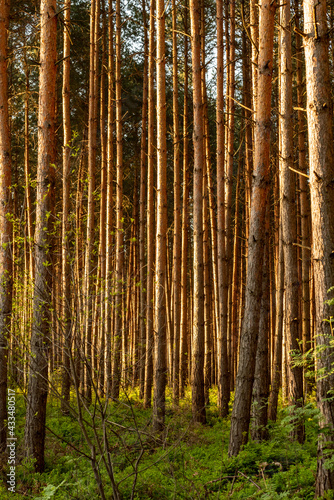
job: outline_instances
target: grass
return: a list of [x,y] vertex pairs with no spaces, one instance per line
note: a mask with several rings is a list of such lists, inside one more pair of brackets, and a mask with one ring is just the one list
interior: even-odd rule
[[[207,409],[207,425],[193,424],[191,416],[190,391],[178,408],[173,411],[170,394],[167,393],[166,429],[161,437],[153,436],[150,429],[151,411],[143,408],[136,392],[123,395],[119,402],[108,405],[108,428],[109,450],[111,454],[115,476],[122,499],[155,499],[159,500],[180,499],[312,499],[314,495],[318,425],[317,412],[312,402],[305,406],[299,417],[306,422],[306,442],[302,445],[289,439],[293,421],[290,410],[280,408],[277,423],[269,422],[269,441],[261,443],[249,441],[237,458],[227,458],[230,419],[220,419],[215,402],[216,394],[214,389],[211,394],[211,404]],[[34,472],[32,463],[23,459],[24,403],[23,396],[17,395],[16,433],[18,440],[16,474],[16,494],[7,491],[6,483],[7,465],[2,459],[0,490],[0,498],[4,500],[15,500],[21,498],[44,500],[51,498],[55,500],[66,499],[90,500],[99,498],[98,489],[90,462],[82,453],[89,454],[89,449],[78,422],[73,416],[63,416],[60,412],[59,401],[51,399],[48,404],[45,473],[39,474]],[[93,419],[86,411],[85,416],[89,436],[94,442],[94,430],[91,423],[95,419],[98,438],[102,437],[102,424],[98,411]],[[112,486],[104,464],[100,461],[99,468],[107,499],[112,499]],[[136,467],[138,473],[133,494],[133,483]]]

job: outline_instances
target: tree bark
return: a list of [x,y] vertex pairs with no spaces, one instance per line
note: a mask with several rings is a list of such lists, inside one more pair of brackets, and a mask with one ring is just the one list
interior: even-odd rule
[[108,15],[109,20],[108,31],[108,99],[107,122],[107,176],[106,221],[106,272],[105,295],[105,312],[106,334],[106,356],[105,360],[106,380],[106,390],[107,398],[110,394],[112,383],[112,347],[112,303],[113,299],[112,292],[112,265],[113,221],[113,173],[114,151],[113,139],[114,125],[114,111],[113,107],[114,95],[113,80],[114,82],[114,61],[113,42],[112,1],[109,0]]
[[185,33],[184,42],[184,93],[183,116],[183,178],[182,201],[182,226],[181,259],[181,305],[180,328],[180,371],[179,394],[180,397],[184,396],[184,389],[187,376],[187,362],[189,355],[187,347],[188,323],[188,306],[187,302],[188,298],[187,288],[188,260],[188,233],[189,215],[188,211],[189,195],[189,149],[188,126],[188,102],[189,100],[188,91],[188,7],[186,3],[184,15],[184,29]]
[[29,381],[27,399],[27,408],[25,430],[25,455],[36,459],[35,470],[41,473],[44,469],[44,453],[46,406],[48,390],[48,354],[50,338],[50,318],[52,275],[51,218],[54,184],[55,132],[56,66],[56,32],[57,28],[55,0],[41,0],[41,33],[39,91],[38,142],[37,194],[35,241],[35,281],[33,305],[33,320],[31,342],[31,354],[29,368]]
[[61,293],[62,297],[62,310],[63,352],[62,395],[62,413],[68,413],[68,405],[70,397],[70,386],[71,382],[70,373],[71,339],[71,275],[69,249],[68,243],[70,226],[69,221],[70,187],[70,178],[71,138],[70,105],[70,14],[71,0],[66,0],[64,4],[63,55],[64,59],[63,64],[63,83],[62,94],[63,116],[63,184],[62,217],[62,289]]
[[223,82],[224,68],[223,24],[224,20],[223,4],[223,0],[217,0],[217,113],[216,117],[217,125],[217,240],[218,254],[217,258],[218,278],[219,314],[219,326],[217,342],[217,364],[218,406],[222,417],[225,417],[228,413],[229,391],[229,376],[227,350],[227,290],[224,285],[227,278],[227,269],[225,257],[225,210],[224,177],[225,151],[224,140],[224,86]]
[[265,221],[269,180],[270,150],[270,135],[271,125],[270,121],[273,55],[274,20],[276,7],[270,0],[262,0],[260,4],[258,79],[258,91],[262,98],[258,103],[256,120],[255,151],[250,228],[248,254],[248,262],[246,284],[245,309],[240,346],[239,365],[236,383],[235,399],[232,413],[229,452],[229,456],[234,456],[238,454],[242,445],[247,442],[250,417],[251,398],[254,378],[255,364],[260,314],[260,308],[262,288],[263,252],[265,237]]
[[148,74],[148,159],[147,182],[147,283],[147,294],[146,301],[147,305],[146,320],[146,346],[145,369],[144,404],[145,407],[150,407],[151,403],[153,379],[153,322],[154,312],[153,308],[154,290],[153,284],[154,276],[154,243],[155,239],[154,230],[154,152],[155,148],[154,141],[154,62],[154,20],[155,16],[154,1],[152,1],[150,7],[150,19]]
[[173,315],[174,323],[173,327],[174,339],[174,343],[173,347],[174,353],[173,382],[173,400],[176,405],[179,401],[179,377],[180,355],[180,319],[181,273],[181,190],[180,167],[180,145],[179,122],[178,89],[177,34],[176,35],[177,26],[176,22],[177,18],[176,5],[175,0],[172,0],[172,25],[173,33],[172,37],[173,43],[173,119],[174,163],[174,225],[173,248]]
[[144,60],[143,83],[142,123],[141,142],[140,167],[140,199],[139,203],[140,209],[139,222],[140,226],[139,241],[140,284],[140,398],[144,398],[145,368],[146,346],[146,330],[145,321],[147,305],[146,288],[146,279],[147,269],[145,263],[145,209],[146,187],[147,174],[146,170],[147,142],[148,89],[148,61],[149,43],[147,31],[147,25],[146,2],[143,0],[142,4],[144,28]]
[[90,401],[92,396],[91,390],[92,382],[92,339],[93,317],[93,286],[92,265],[94,237],[95,209],[95,199],[94,195],[95,187],[96,156],[97,144],[97,56],[98,50],[97,45],[99,21],[98,23],[99,0],[92,0],[91,7],[90,36],[90,60],[89,83],[89,113],[88,136],[88,180],[87,221],[84,278],[85,294],[85,309],[84,364],[84,389],[87,400]]
[[[293,127],[292,118],[293,114],[292,101],[292,63],[291,54],[290,9],[290,1],[286,0],[280,8],[280,81],[279,89],[280,99],[279,129],[280,133],[280,186],[282,238],[284,257],[284,267],[286,302],[285,315],[285,330],[287,339],[288,361],[289,405],[303,406],[303,368],[293,366],[292,352],[297,352],[299,348],[298,340],[300,336],[299,307],[299,295],[300,291],[298,275],[297,242],[296,200],[295,185],[295,175],[292,171],[293,165]],[[304,440],[304,425],[299,425],[293,433],[301,444]]]
[[1,240],[0,249],[0,453],[6,449],[7,391],[8,342],[9,338],[11,320],[12,300],[12,261],[11,256],[13,235],[11,217],[12,206],[11,179],[11,151],[9,122],[8,97],[7,54],[7,37],[9,22],[9,1],[2,1],[0,7],[0,236]]
[[155,327],[154,356],[154,389],[153,412],[153,429],[159,431],[163,429],[165,416],[165,394],[167,361],[166,356],[166,297],[165,288],[166,276],[167,212],[167,156],[166,133],[166,107],[165,36],[165,0],[156,0],[157,30],[157,57],[156,61],[157,81],[157,214],[156,237],[155,280],[155,299],[154,322]]
[[201,9],[199,0],[190,0],[191,37],[192,55],[193,89],[193,119],[194,123],[193,136],[194,153],[193,200],[193,269],[194,291],[193,302],[194,306],[193,319],[192,354],[192,408],[194,421],[205,423],[206,417],[205,411],[204,388],[204,298],[203,265],[203,225],[202,202],[203,170],[204,155],[203,146],[203,138],[204,134],[202,106],[203,102],[201,84],[201,58],[200,19]]
[[116,270],[115,277],[116,281],[115,308],[115,318],[114,345],[112,375],[113,376],[111,397],[117,400],[119,396],[121,377],[121,359],[122,337],[122,294],[124,293],[123,278],[124,246],[123,223],[123,148],[122,125],[121,76],[121,23],[120,0],[116,0],[116,39],[115,82],[116,120]]
[[324,447],[333,447],[334,425],[334,401],[330,392],[333,388],[334,376],[328,372],[332,371],[333,355],[333,350],[330,344],[332,336],[332,325],[328,321],[333,315],[333,307],[328,304],[327,300],[333,296],[333,291],[329,297],[327,292],[334,282],[334,227],[332,221],[334,210],[334,179],[332,113],[331,86],[329,70],[328,45],[328,30],[326,18],[326,1],[304,0],[304,30],[305,34],[304,43],[306,70],[307,108],[309,147],[310,185],[313,241],[312,246],[312,256],[314,271],[315,303],[316,310],[315,325],[316,346],[321,350],[317,353],[316,363],[317,403],[322,415],[322,425],[328,426],[328,432],[319,436],[318,449],[318,461],[316,485],[316,496],[323,496],[326,491],[334,488],[334,471],[324,468]]

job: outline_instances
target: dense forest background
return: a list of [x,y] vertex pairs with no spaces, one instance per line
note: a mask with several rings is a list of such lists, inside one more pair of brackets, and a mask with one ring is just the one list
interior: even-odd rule
[[[130,3],[125,0],[64,0],[18,1],[0,0],[0,458],[5,490],[1,494],[44,498],[179,498],[329,498],[334,494],[333,438],[334,434],[333,312],[334,268],[334,152],[333,148],[334,2],[309,0],[281,3],[268,0],[182,0]],[[156,485],[149,485],[148,474],[154,470]]]

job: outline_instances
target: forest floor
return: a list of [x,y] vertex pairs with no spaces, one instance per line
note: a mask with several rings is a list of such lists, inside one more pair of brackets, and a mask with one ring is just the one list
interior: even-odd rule
[[[167,411],[165,431],[161,437],[154,436],[150,429],[152,410],[144,409],[136,392],[122,394],[119,403],[108,404],[107,415],[102,420],[98,405],[93,405],[83,415],[87,435],[93,445],[102,444],[101,450],[105,450],[102,427],[106,426],[115,479],[122,499],[251,499],[296,499],[311,500],[314,496],[318,426],[318,413],[312,400],[300,411],[299,418],[305,422],[306,438],[304,445],[291,441],[290,437],[294,422],[290,408],[280,408],[277,423],[269,422],[269,440],[262,443],[249,441],[237,458],[228,459],[227,453],[229,436],[230,418],[220,419],[215,401],[217,392],[213,389],[210,393],[210,405],[207,409],[207,425],[192,423],[190,396],[190,390],[176,411],[172,409],[171,396],[167,394]],[[96,500],[100,497],[91,462],[84,454],[90,456],[90,449],[79,422],[75,417],[75,401],[73,395],[73,412],[71,416],[61,415],[59,400],[51,398],[48,404],[45,472],[41,474],[33,473],[33,464],[23,459],[24,400],[22,395],[17,395],[16,422],[17,449],[16,466],[16,493],[8,492],[6,484],[7,465],[4,456],[1,464],[0,500],[14,500],[27,497],[34,500],[63,499]],[[111,481],[100,455],[97,451],[97,460],[106,499],[113,499]],[[326,499],[334,498],[331,491]]]

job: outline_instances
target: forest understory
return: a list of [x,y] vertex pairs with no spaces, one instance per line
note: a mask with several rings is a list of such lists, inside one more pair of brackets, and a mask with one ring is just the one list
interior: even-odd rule
[[[314,499],[317,462],[317,442],[319,431],[319,415],[313,395],[297,415],[290,406],[283,406],[280,398],[277,422],[268,422],[268,440],[261,442],[250,440],[237,457],[229,458],[227,453],[230,428],[230,418],[221,419],[217,406],[217,389],[210,390],[210,404],[207,408],[207,424],[194,423],[192,416],[190,387],[177,409],[172,404],[172,391],[167,388],[166,426],[163,434],[158,435],[152,431],[152,409],[144,409],[137,390],[122,391],[119,402],[109,404],[107,414],[103,416],[93,404],[83,416],[88,435],[96,447],[99,439],[103,444],[102,420],[106,425],[117,490],[122,500],[179,499],[199,500],[206,499],[270,499]],[[77,418],[75,399],[72,394],[70,416],[61,416],[59,399],[51,398],[48,404],[45,462],[45,472],[36,474],[32,459],[25,459],[23,451],[24,443],[23,435],[25,408],[23,394],[17,398],[17,446],[16,493],[8,492],[6,482],[6,468],[3,460],[1,470],[0,499],[5,500],[28,498],[36,500],[67,500],[71,499],[88,500],[99,498],[99,490],[90,458],[90,448],[83,434]],[[113,499],[113,490],[110,478],[98,451],[96,458],[106,499]],[[291,437],[297,422],[305,423],[306,437],[304,444],[300,444]],[[330,492],[321,498],[332,499],[334,495]],[[328,460],[328,467],[334,467],[333,460]]]

